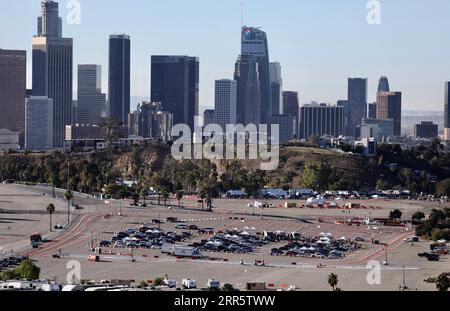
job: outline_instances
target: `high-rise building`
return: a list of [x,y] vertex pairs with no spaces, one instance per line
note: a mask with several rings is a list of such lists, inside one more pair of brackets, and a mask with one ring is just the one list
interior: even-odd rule
[[298,138],[299,113],[299,104],[298,93],[296,92],[286,91],[282,93],[283,95],[283,115],[287,115],[292,117],[293,127],[292,125],[293,130],[293,134],[295,138]]
[[389,82],[387,77],[386,76],[382,76],[379,81],[378,90],[378,92],[390,92]]
[[151,103],[147,102],[143,102],[138,105],[139,117],[139,136],[146,138],[158,138],[158,125],[156,119],[156,113],[162,110],[162,104],[158,102],[153,102]]
[[423,121],[419,124],[416,124],[414,128],[414,136],[417,138],[436,138],[438,135],[438,125],[433,123],[432,121]]
[[226,125],[235,125],[237,122],[237,82],[234,80],[221,79],[223,80],[215,80],[215,106],[214,123],[220,125],[223,131],[226,131]]
[[283,107],[282,86],[283,84],[281,72],[281,67],[280,63],[276,62],[272,62],[269,64],[270,74],[271,85],[272,101],[272,115],[283,115]]
[[32,42],[33,48],[33,96],[45,96],[52,99],[54,107],[53,114],[54,119],[53,126],[54,147],[59,148],[63,147],[65,135],[65,125],[72,123],[72,111],[73,47],[73,38],[61,38],[61,31],[56,31],[55,17],[58,13],[56,4],[47,1],[51,5],[47,8],[52,12],[45,11],[46,16],[41,16],[41,25],[37,27],[43,30],[38,32],[38,36],[34,37]]
[[374,103],[369,103],[368,106],[368,118],[371,119],[376,119],[376,111],[377,109],[376,102]]
[[31,151],[46,151],[52,149],[54,140],[53,136],[54,132],[53,124],[54,120],[53,114],[54,106],[52,99],[44,96],[32,96],[26,99],[25,110],[25,116],[26,120],[25,125],[26,130],[25,133],[25,149]]
[[62,20],[59,16],[59,12],[58,3],[54,1],[46,1],[41,1],[41,15],[37,19],[37,35],[40,37],[62,37]]
[[[294,120],[293,122],[294,117],[290,115],[273,115],[271,118],[271,125],[278,125],[279,127],[279,133],[278,142],[281,144],[285,143],[293,139],[294,137]],[[273,130],[273,128],[269,128],[269,133],[270,135],[274,135]]]
[[182,56],[152,56],[151,61],[151,101],[162,103],[163,110],[173,114],[173,124],[186,124],[194,131],[194,118],[199,115],[199,59],[196,57]]
[[246,125],[253,124],[257,126],[261,124],[261,102],[260,89],[259,66],[254,56],[250,55],[241,55],[237,60],[235,67],[234,80],[237,80],[237,123]]
[[102,93],[101,78],[101,65],[78,65],[78,87],[77,106],[75,123],[82,124],[99,124],[104,116],[105,118],[106,104],[106,94]]
[[445,82],[445,100],[444,119],[444,140],[446,141],[450,141],[450,82]]
[[109,42],[109,75],[108,98],[108,117],[127,125],[127,119],[130,112],[130,37],[126,35],[110,35]]
[[165,111],[160,111],[156,113],[156,117],[158,132],[158,136],[157,138],[164,142],[168,142],[168,141],[172,140],[173,117],[173,114],[169,112]]
[[311,103],[313,104],[307,104],[300,107],[300,115],[299,138],[308,140],[311,136],[315,135],[320,137],[324,135],[330,135],[334,137],[337,137],[344,134],[344,107],[324,104]]
[[139,136],[139,109],[135,111],[130,113],[128,117],[128,121],[129,135],[132,136]]
[[394,119],[394,136],[401,136],[401,121],[402,99],[402,92],[377,92],[377,119]]
[[258,75],[260,94],[260,101],[259,103],[260,107],[259,111],[260,115],[259,119],[261,124],[267,124],[272,114],[272,101],[270,71],[268,42],[266,33],[258,28],[244,26],[242,29],[241,40],[241,56],[253,56],[255,61],[258,65],[258,69],[259,77]]
[[346,135],[356,137],[357,135],[357,126],[362,123],[362,119],[367,117],[367,79],[359,78],[348,78],[348,99],[349,117],[350,117],[346,131]]
[[23,147],[23,139],[25,128],[25,108],[26,86],[26,51],[8,50],[4,50],[0,49],[0,129],[6,129],[11,131],[20,133],[20,143]]

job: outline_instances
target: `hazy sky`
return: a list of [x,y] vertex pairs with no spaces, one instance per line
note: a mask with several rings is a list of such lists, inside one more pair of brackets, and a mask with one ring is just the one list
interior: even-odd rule
[[[443,110],[444,81],[450,80],[450,0],[380,0],[382,10],[381,25],[369,25],[366,20],[368,0],[244,0],[244,24],[261,27],[268,35],[271,61],[280,61],[283,67],[284,90],[299,91],[301,103],[316,101],[333,103],[347,96],[347,77],[365,77],[369,79],[369,101],[374,101],[379,76],[388,75],[392,91],[403,91],[403,108],[409,110]],[[60,14],[63,18],[63,36],[74,38],[74,87],[76,87],[76,65],[83,63],[101,64],[103,68],[103,90],[107,91],[107,71],[108,35],[114,33],[126,33],[132,37],[132,95],[149,97],[150,89],[150,55],[155,54],[187,55],[200,57],[200,106],[205,107],[214,105],[214,80],[233,77],[234,64],[240,50],[241,0],[81,0],[81,25],[67,25],[67,0],[60,0]],[[36,34],[36,18],[39,14],[39,0],[15,0],[2,7],[0,14],[1,31],[0,49],[28,49],[28,86],[31,87],[31,37]]]

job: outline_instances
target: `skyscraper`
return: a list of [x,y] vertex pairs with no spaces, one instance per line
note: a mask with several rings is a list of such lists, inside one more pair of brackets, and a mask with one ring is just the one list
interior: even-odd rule
[[38,96],[36,97],[32,96],[26,99],[26,109],[25,116],[26,120],[25,149],[31,151],[46,151],[52,149],[54,140],[53,137],[54,130],[53,123],[54,119],[53,114],[53,100],[43,96]]
[[226,130],[226,125],[230,124],[235,125],[237,122],[237,82],[234,80],[221,79],[223,80],[215,80],[215,115],[214,113],[215,122],[213,123],[220,125],[225,132]]
[[109,42],[109,64],[108,109],[108,117],[127,125],[128,114],[130,113],[130,37],[126,35],[110,35]]
[[62,37],[62,20],[59,16],[58,2],[52,1],[46,1],[41,1],[41,15],[37,19],[37,36],[42,37]]
[[355,137],[359,135],[357,135],[357,126],[362,123],[362,119],[367,117],[367,79],[359,78],[348,78],[348,106],[350,110],[350,118],[348,126],[346,130],[346,135]]
[[299,103],[298,94],[299,93],[295,92],[285,91],[287,92],[283,92],[283,109],[284,115],[288,115],[293,117],[293,131],[294,137],[298,138],[299,112]]
[[72,120],[72,105],[73,53],[73,40],[70,38],[61,38],[61,31],[54,31],[55,15],[58,15],[57,6],[54,2],[49,2],[49,6],[42,5],[45,9],[40,19],[41,25],[37,27],[42,29],[32,41],[33,49],[33,96],[45,96],[52,99],[54,107],[53,112],[53,128],[54,147],[62,147],[65,139],[65,125],[70,124]]
[[257,126],[261,124],[261,117],[262,113],[260,87],[259,70],[259,66],[254,56],[250,55],[241,55],[237,60],[235,67],[235,71],[234,78],[237,82],[237,123],[246,125],[253,124]]
[[78,91],[76,123],[81,124],[99,124],[105,115],[106,105],[106,95],[102,93],[101,80],[101,65],[78,65]]
[[402,92],[377,92],[377,119],[394,119],[394,136],[401,136],[401,120],[402,98]]
[[4,50],[0,49],[0,129],[6,129],[15,132],[21,133],[20,142],[23,147],[23,136],[25,128],[25,108],[26,86],[26,51],[8,50]]
[[164,111],[173,114],[173,124],[186,124],[194,131],[194,118],[199,115],[199,60],[197,57],[181,56],[152,56],[151,61],[151,102],[161,102]]
[[449,141],[450,141],[450,106],[449,108],[450,102],[450,82],[445,82],[445,99],[444,118],[444,140]]
[[388,79],[386,76],[382,76],[379,81],[378,90],[378,92],[389,92],[390,90]]
[[207,109],[206,111],[205,109],[203,116],[204,125],[206,128],[206,126],[214,124],[215,120],[215,110],[213,109]]
[[259,111],[260,115],[259,119],[261,124],[267,124],[272,114],[272,99],[269,58],[269,53],[267,36],[265,32],[257,28],[254,28],[245,26],[242,28],[241,41],[241,56],[253,56],[256,63],[258,64],[260,96],[260,107]]
[[271,87],[272,97],[272,115],[282,115],[283,113],[282,91],[282,87],[283,83],[282,82],[281,67],[280,63],[276,62],[272,62],[269,64],[270,72]]

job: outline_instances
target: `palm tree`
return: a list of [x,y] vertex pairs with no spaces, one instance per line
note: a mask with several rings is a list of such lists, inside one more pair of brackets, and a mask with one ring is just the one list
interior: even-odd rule
[[55,211],[55,207],[53,203],[51,203],[47,206],[46,211],[48,212],[50,220],[50,231],[51,233],[53,229],[52,226],[52,215]]
[[67,207],[68,211],[67,218],[67,222],[71,221],[70,220],[70,203],[73,198],[73,193],[71,191],[67,191],[64,193],[64,197],[67,201]]
[[336,287],[338,283],[338,277],[337,275],[332,273],[328,277],[328,283],[333,289],[334,292],[336,289]]

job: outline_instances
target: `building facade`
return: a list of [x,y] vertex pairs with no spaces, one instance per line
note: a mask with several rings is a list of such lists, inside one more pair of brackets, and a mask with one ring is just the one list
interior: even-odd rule
[[394,136],[401,136],[401,128],[402,120],[401,122],[402,110],[402,92],[377,92],[377,119],[394,119]]
[[162,109],[167,112],[173,114],[173,124],[187,124],[193,132],[195,117],[199,115],[199,59],[196,57],[182,56],[152,56],[151,61],[151,102],[162,102]]
[[127,125],[127,119],[130,112],[130,49],[131,43],[129,35],[110,35],[109,42],[109,69],[108,102],[108,117]]
[[[375,137],[378,141],[382,141],[384,137],[385,138],[389,137],[394,136],[394,119],[364,119],[361,128],[361,137],[368,137],[366,128],[369,128],[373,136],[368,136],[371,137]],[[366,130],[366,132],[362,131]]]
[[237,82],[234,80],[223,79],[215,81],[215,104],[214,123],[220,125],[225,132],[226,130],[226,126],[230,124],[234,126],[237,122]]
[[20,144],[23,146],[24,133],[25,129],[25,108],[26,86],[26,51],[10,50],[4,50],[0,49],[0,129],[6,129],[11,131],[20,133]]
[[367,79],[361,78],[348,78],[348,108],[349,118],[346,131],[346,135],[356,137],[357,135],[357,126],[362,123],[362,119],[367,117]]
[[419,124],[416,124],[414,128],[414,136],[417,138],[434,138],[438,137],[438,125],[433,123],[432,121],[423,121]]
[[259,66],[254,56],[250,55],[242,55],[238,57],[235,67],[234,80],[237,81],[237,123],[246,125],[253,124],[258,126],[261,122],[261,109],[263,109],[261,105],[260,83],[259,72]]
[[382,76],[379,81],[378,88],[378,92],[390,92],[390,88],[388,78],[386,76]]
[[53,124],[54,120],[54,105],[52,99],[44,96],[38,96],[36,97],[32,96],[26,99],[25,110],[25,116],[26,120],[25,125],[25,149],[31,151],[46,151],[53,148],[54,138]]
[[325,104],[312,103],[300,107],[299,138],[307,140],[313,135],[321,137],[325,135],[329,135],[333,137],[337,137],[344,134],[344,108],[340,106],[336,106]]
[[271,87],[272,97],[272,115],[283,115],[283,100],[282,91],[283,83],[281,71],[281,67],[280,63],[276,62],[272,62],[269,64],[270,72]]
[[292,117],[293,127],[293,132],[294,138],[298,138],[299,116],[299,102],[298,93],[296,92],[286,91],[282,93],[283,95],[283,115],[287,115]]
[[92,65],[84,64],[82,65],[78,65],[78,82],[76,118],[73,123],[84,124],[99,124],[106,115],[106,94],[102,93],[102,88],[101,84],[102,78],[100,65]]
[[50,1],[46,0],[41,2],[41,15],[37,19],[37,35],[40,37],[62,37],[62,20],[59,16],[59,7],[58,3],[54,1]]

